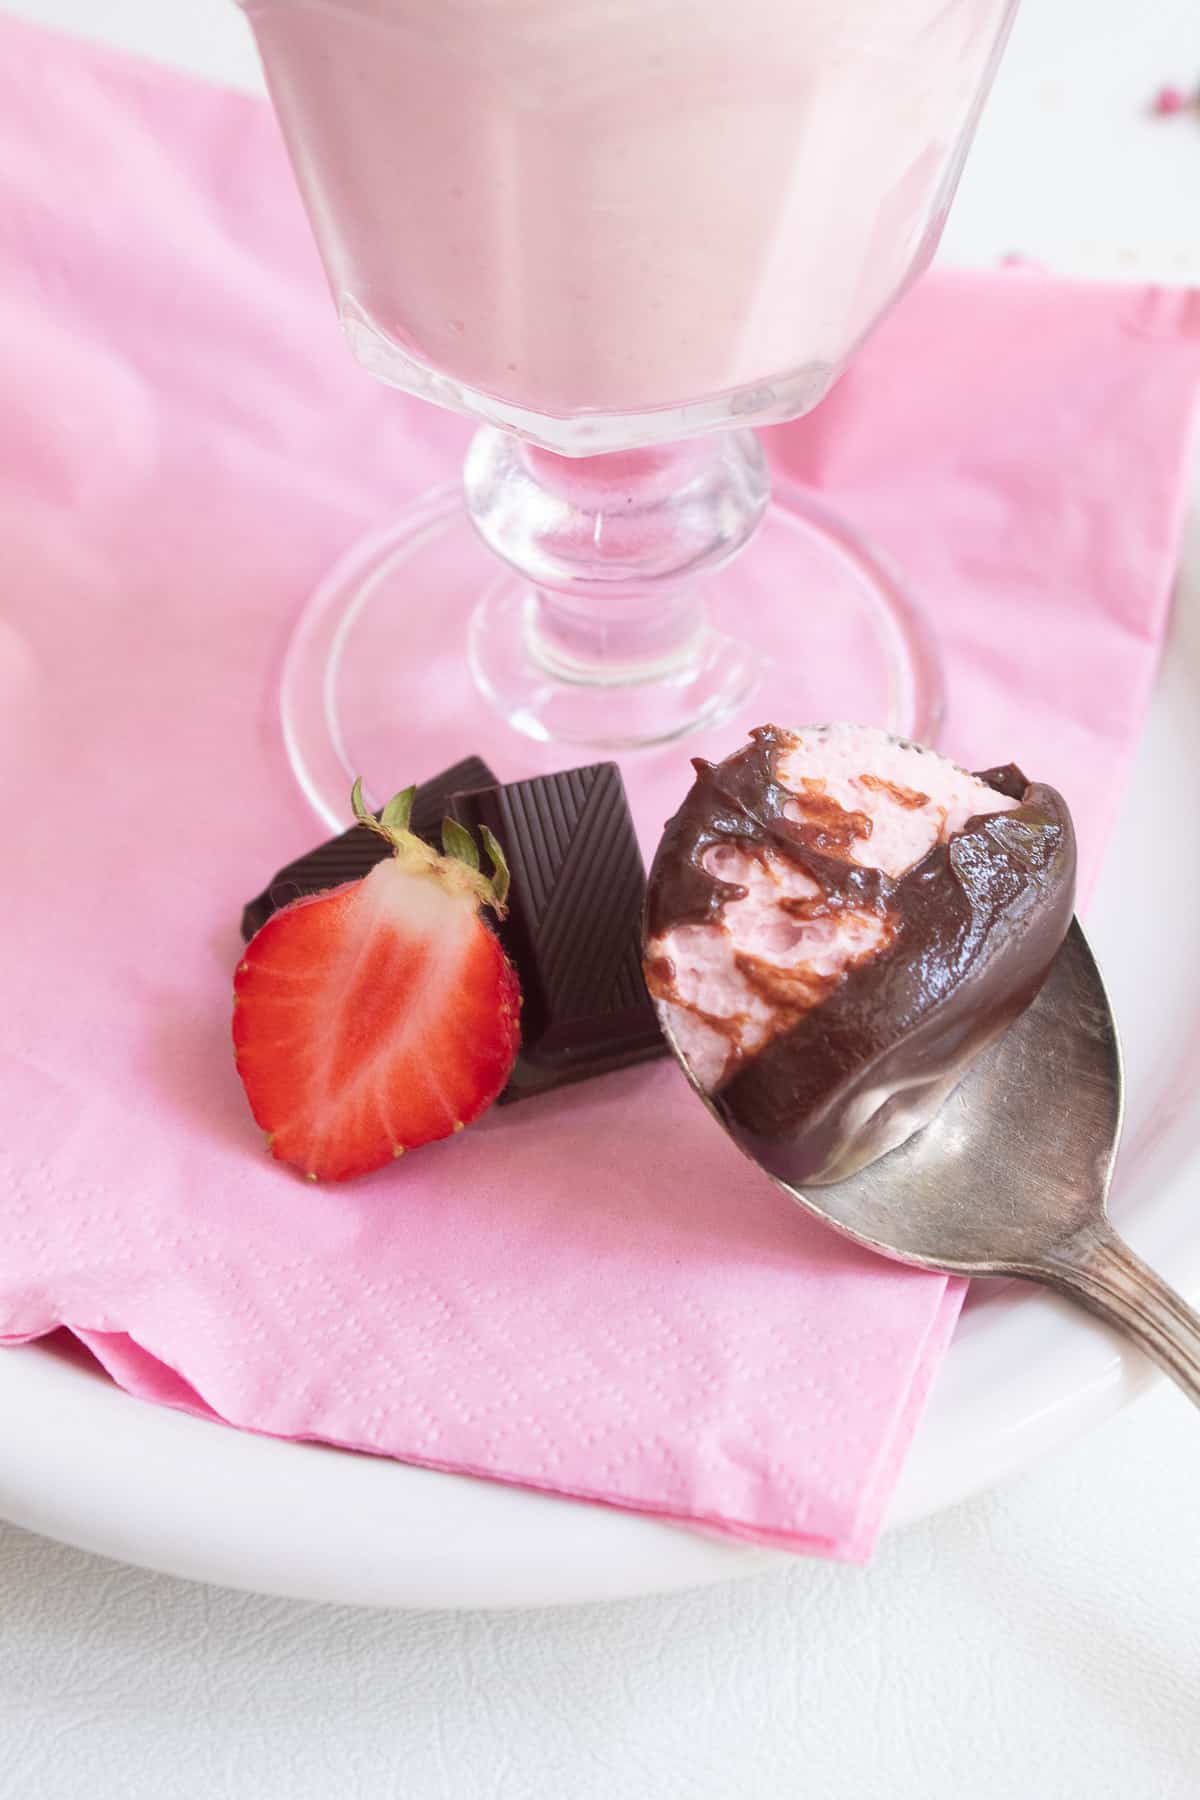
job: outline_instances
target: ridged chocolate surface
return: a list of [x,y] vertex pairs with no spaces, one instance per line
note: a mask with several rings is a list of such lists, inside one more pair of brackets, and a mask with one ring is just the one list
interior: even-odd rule
[[[512,877],[508,916],[496,929],[519,976],[523,993],[522,1050],[502,1099],[510,1101],[667,1053],[642,973],[639,935],[646,876],[618,768],[609,762],[501,786],[483,760],[471,756],[417,788],[411,828],[425,840],[439,847],[441,821],[448,813],[472,829],[485,822],[506,851]],[[282,868],[242,913],[242,935],[248,940],[276,910],[297,899],[361,878],[390,852],[382,836],[357,825]]]
[[523,984],[522,1049],[504,1098],[513,1099],[664,1053],[665,1046],[643,978],[640,953],[640,921],[645,889],[644,869],[617,765],[607,762],[452,797],[452,814],[471,829],[486,823],[505,849],[512,876],[508,916],[498,930]]
[[[361,879],[391,852],[385,838],[358,824],[278,870],[264,891],[244,907],[241,923],[242,938],[248,941],[277,910],[302,897]],[[494,784],[495,776],[483,760],[472,755],[416,788],[411,823],[414,833],[439,848],[441,823],[449,809],[451,797],[456,791]]]

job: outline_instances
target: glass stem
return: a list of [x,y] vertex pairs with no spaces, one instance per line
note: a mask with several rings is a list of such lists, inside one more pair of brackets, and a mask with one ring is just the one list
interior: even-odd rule
[[528,652],[552,677],[576,683],[623,687],[685,673],[703,653],[707,626],[702,579],[733,559],[753,537],[768,503],[769,483],[763,449],[751,431],[724,432],[692,441],[582,458],[564,458],[490,426],[478,431],[467,456],[464,479],[467,512],[486,545],[530,584],[525,626]]

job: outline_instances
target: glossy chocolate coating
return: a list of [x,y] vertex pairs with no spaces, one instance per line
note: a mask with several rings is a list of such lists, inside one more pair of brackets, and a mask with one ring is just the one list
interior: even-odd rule
[[[683,923],[718,923],[723,905],[743,892],[710,876],[701,862],[708,847],[724,842],[793,860],[820,888],[824,898],[801,905],[845,904],[886,914],[895,927],[883,949],[836,980],[826,998],[788,1018],[763,1047],[736,1060],[708,1099],[732,1135],[768,1172],[796,1186],[838,1180],[894,1146],[929,1118],[975,1058],[1036,995],[1071,923],[1076,850],[1071,819],[1061,796],[1010,767],[986,771],[978,779],[1020,803],[1013,811],[977,817],[898,878],[847,862],[834,853],[852,834],[839,807],[797,823],[783,813],[793,794],[778,779],[778,762],[789,736],[769,727],[756,732],[752,744],[718,765],[696,762],[697,781],[665,831],[649,877],[645,934],[654,939]],[[670,996],[670,971],[650,966],[650,987],[662,1000]]]

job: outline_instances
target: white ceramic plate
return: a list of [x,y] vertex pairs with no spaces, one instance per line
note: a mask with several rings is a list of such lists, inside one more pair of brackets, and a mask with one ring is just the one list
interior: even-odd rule
[[[723,1579],[769,1565],[780,1553],[741,1548],[632,1515],[328,1449],[259,1438],[130,1399],[77,1357],[36,1344],[0,1354],[0,1516],[70,1543],[163,1571],[271,1593],[359,1604],[458,1607],[525,1605],[615,1597]],[[1200,969],[1194,896],[1200,889],[1195,773],[1200,761],[1200,533],[1193,529],[1179,586],[1175,622],[1134,776],[1088,924],[1121,1022],[1128,1082],[1127,1124],[1111,1210],[1135,1247],[1191,1298],[1200,1298]],[[933,1512],[1003,1477],[1116,1409],[1149,1379],[1144,1360],[1082,1314],[1030,1288],[984,1285],[975,1289],[934,1390],[891,1509],[891,1527]]]

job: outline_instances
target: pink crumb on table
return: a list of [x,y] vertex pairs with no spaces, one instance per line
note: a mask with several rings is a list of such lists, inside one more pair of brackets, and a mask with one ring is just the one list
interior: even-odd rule
[[1185,110],[1191,105],[1195,104],[1194,98],[1186,94],[1178,87],[1171,85],[1164,85],[1157,91],[1152,104],[1153,113],[1158,116],[1170,116]]

